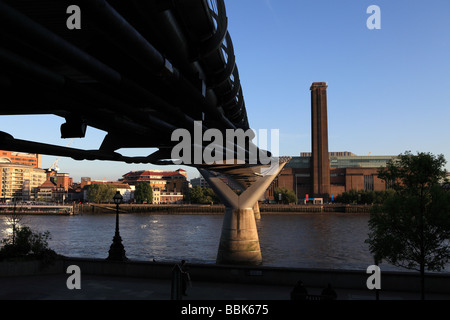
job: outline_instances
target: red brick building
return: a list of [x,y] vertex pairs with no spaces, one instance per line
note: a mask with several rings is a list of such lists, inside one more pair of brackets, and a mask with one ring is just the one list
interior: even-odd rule
[[[384,181],[378,178],[378,169],[386,165],[387,162],[396,156],[380,156],[364,157],[354,156],[348,157],[334,157],[330,156],[330,161],[334,161],[329,169],[330,178],[329,193],[321,196],[327,202],[333,194],[336,197],[346,191],[354,190],[361,191],[369,190],[376,191],[381,191],[386,190],[386,185]],[[310,198],[318,197],[313,192],[313,188],[311,170],[309,163],[311,161],[310,157],[293,157],[291,161],[283,169],[266,192],[266,198],[270,200],[274,200],[274,189],[278,187],[283,187],[294,191],[299,200],[306,198],[306,194]]]
[[397,156],[357,156],[350,152],[328,152],[327,107],[327,99],[326,94],[327,84],[323,82],[312,83],[311,90],[311,137],[312,153],[302,152],[299,157],[292,157],[291,161],[286,165],[266,192],[266,199],[275,201],[274,190],[280,186],[294,191],[298,199],[313,198],[323,198],[324,203],[329,201],[332,196],[336,197],[346,191],[355,190],[366,190],[381,191],[386,189],[386,183],[377,177],[379,167],[385,167],[388,162]]

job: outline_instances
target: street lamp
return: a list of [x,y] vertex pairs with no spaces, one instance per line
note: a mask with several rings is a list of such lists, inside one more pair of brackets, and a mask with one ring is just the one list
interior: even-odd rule
[[113,198],[114,202],[116,205],[116,219],[115,234],[114,236],[112,245],[110,246],[109,255],[107,259],[109,260],[120,261],[126,261],[127,259],[125,255],[125,251],[122,242],[119,231],[119,206],[122,202],[123,198],[119,191],[117,191]]

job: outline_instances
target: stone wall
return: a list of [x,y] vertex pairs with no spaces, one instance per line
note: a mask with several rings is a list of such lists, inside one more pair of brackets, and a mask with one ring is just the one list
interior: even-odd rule
[[[311,287],[324,287],[330,282],[335,288],[367,290],[366,283],[367,279],[370,275],[363,270],[359,271],[333,270],[262,267],[195,264],[189,264],[191,277],[195,281],[228,282],[293,286],[299,279]],[[80,269],[82,274],[161,279],[171,279],[171,273],[175,263],[161,263],[136,261],[120,262],[112,262],[101,259],[67,258],[57,261],[51,265],[44,267],[37,261],[15,262],[0,262],[0,276],[4,277],[34,275],[39,274],[51,274],[66,273],[67,267],[71,265],[77,265]],[[381,272],[381,290],[394,291],[420,292],[420,279],[417,272]],[[425,279],[426,293],[449,293],[450,283],[450,273],[429,273]]]

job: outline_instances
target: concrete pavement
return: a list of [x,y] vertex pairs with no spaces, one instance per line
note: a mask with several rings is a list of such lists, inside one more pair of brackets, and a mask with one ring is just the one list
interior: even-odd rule
[[[68,289],[66,282],[70,274],[53,274],[47,275],[12,277],[0,277],[0,300],[7,300],[170,300],[171,290],[171,284],[170,280],[92,275],[87,274],[81,276],[81,289]],[[215,282],[196,282],[194,278],[192,284],[188,289],[188,296],[182,298],[187,301],[212,300],[289,300],[289,295],[292,287],[284,286]],[[375,293],[369,290],[352,290],[335,288],[338,295],[338,300],[375,300]],[[380,290],[380,300],[416,300],[420,299],[419,293],[403,292],[387,292]],[[427,294],[426,298],[430,300],[450,300],[450,289],[448,294]],[[307,282],[304,281],[309,294],[320,294],[322,288],[309,288]]]

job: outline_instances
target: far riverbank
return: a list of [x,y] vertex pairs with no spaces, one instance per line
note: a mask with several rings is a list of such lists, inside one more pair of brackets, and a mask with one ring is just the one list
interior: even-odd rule
[[[142,204],[122,204],[119,208],[119,213],[143,213],[166,214],[224,214],[225,210],[225,206],[221,205],[196,205],[184,204],[164,205]],[[310,213],[369,213],[371,205],[356,205],[334,204],[312,205],[289,205],[267,204],[259,204],[260,212],[264,214],[287,214]],[[102,204],[84,203],[84,204],[74,204],[74,214],[103,213],[116,213],[116,206],[113,204]]]

